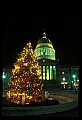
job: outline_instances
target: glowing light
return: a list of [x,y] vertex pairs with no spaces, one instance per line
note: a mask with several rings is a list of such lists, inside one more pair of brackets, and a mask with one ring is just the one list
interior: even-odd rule
[[79,80],[76,81],[79,82]]
[[61,82],[61,84],[68,84],[68,82]]
[[74,74],[71,76],[74,78],[76,78],[76,75]]
[[2,77],[3,79],[7,79],[6,78],[7,73],[5,76],[5,72],[3,72]]
[[6,75],[2,75],[2,78],[5,79],[6,77]]
[[73,81],[72,82],[73,84]]
[[64,74],[64,72],[61,73]]
[[63,78],[63,81],[65,81],[65,78]]

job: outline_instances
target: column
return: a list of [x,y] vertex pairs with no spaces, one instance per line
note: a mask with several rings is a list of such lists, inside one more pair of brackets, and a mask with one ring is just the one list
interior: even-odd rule
[[43,66],[43,78],[45,81],[45,66]]
[[50,66],[50,81],[52,78],[52,66]]
[[42,79],[43,81],[43,66],[41,66],[41,69]]
[[46,66],[47,74],[46,72],[47,80],[49,80],[49,66]]
[[55,81],[56,77],[56,68],[57,67],[53,66],[53,78]]
[[50,79],[50,65],[49,67],[49,81]]
[[47,78],[47,70],[46,67],[48,66],[45,66],[45,81]]

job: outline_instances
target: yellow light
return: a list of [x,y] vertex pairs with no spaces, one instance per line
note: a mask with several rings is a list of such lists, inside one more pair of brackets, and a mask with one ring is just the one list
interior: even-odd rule
[[29,96],[29,99],[32,99],[32,96]]
[[29,98],[29,96],[26,96],[26,98]]
[[22,48],[25,49],[25,48],[26,47]]
[[18,93],[19,96],[23,94]]
[[28,104],[30,103],[25,103]]
[[14,85],[14,82],[12,82],[12,85]]
[[19,62],[21,59],[18,59]]
[[25,93],[22,93],[22,95],[25,95]]
[[61,84],[68,84],[68,82],[61,82]]
[[61,73],[64,74],[64,72]]
[[12,94],[15,96],[17,96],[17,94]]

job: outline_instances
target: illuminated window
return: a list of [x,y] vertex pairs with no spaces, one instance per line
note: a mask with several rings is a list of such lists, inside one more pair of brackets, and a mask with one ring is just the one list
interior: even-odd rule
[[43,53],[45,56],[45,49],[43,49]]
[[41,55],[43,55],[43,50],[41,48]]
[[45,52],[45,49],[43,49],[43,52]]
[[47,55],[47,49],[45,49],[45,55]]

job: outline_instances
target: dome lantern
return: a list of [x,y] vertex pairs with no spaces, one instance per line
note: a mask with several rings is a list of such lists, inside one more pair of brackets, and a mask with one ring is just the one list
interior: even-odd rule
[[44,36],[41,38],[46,38],[45,28],[44,31],[42,35]]

